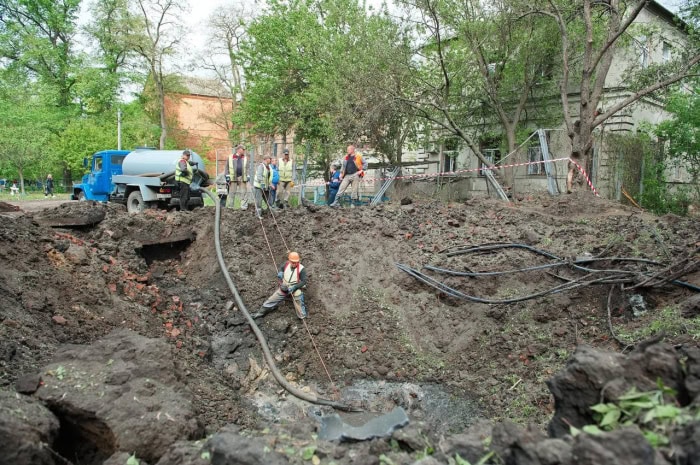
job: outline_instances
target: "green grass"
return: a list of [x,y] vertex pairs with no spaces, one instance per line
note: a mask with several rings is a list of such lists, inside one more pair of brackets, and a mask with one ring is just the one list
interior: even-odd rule
[[[0,201],[9,202],[18,202],[36,200],[40,200],[45,198],[43,192],[37,192],[31,191],[24,194],[14,195],[16,196],[10,195],[8,191],[0,193]],[[70,200],[70,194],[64,193],[56,193],[54,199],[48,198],[54,200]]]
[[680,313],[680,309],[676,306],[668,306],[656,311],[652,310],[638,320],[642,327],[632,331],[627,331],[623,329],[619,329],[618,334],[620,338],[630,343],[635,343],[649,338],[662,331],[669,337],[677,337],[685,334],[689,335],[695,340],[700,340],[700,317],[688,318],[684,318]]

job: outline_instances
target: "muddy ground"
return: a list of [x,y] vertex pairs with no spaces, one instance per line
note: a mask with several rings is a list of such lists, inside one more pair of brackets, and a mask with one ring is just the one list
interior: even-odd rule
[[[252,211],[223,210],[221,239],[224,260],[248,310],[255,312],[276,287],[276,269],[290,248],[299,252],[310,276],[306,297],[310,316],[303,325],[288,302],[259,323],[283,374],[294,384],[329,398],[340,392],[344,400],[373,411],[387,411],[397,405],[438,433],[455,433],[480,419],[511,420],[543,429],[553,413],[553,400],[545,384],[581,343],[613,351],[628,351],[637,343],[661,333],[670,344],[698,345],[700,318],[697,309],[683,304],[695,291],[671,284],[622,291],[618,285],[596,283],[513,303],[481,303],[448,296],[397,268],[397,262],[418,270],[427,265],[468,272],[505,271],[552,263],[558,260],[521,247],[449,255],[463,247],[490,244],[526,245],[568,261],[596,257],[651,260],[594,262],[591,268],[638,270],[628,275],[632,284],[643,281],[639,273],[671,275],[664,267],[688,257],[697,259],[700,236],[700,221],[671,215],[659,217],[584,193],[558,197],[528,197],[510,204],[485,199],[445,204],[415,200],[352,209],[296,208],[257,220]],[[214,242],[214,207],[185,213],[150,210],[141,215],[129,215],[119,206],[71,202],[38,211],[0,212],[0,387],[7,390],[20,376],[41,371],[64,343],[89,344],[120,328],[167,341],[177,362],[177,378],[193,392],[197,420],[207,434],[233,423],[248,431],[260,431],[273,424],[284,424],[304,416],[304,404],[291,402],[270,376],[255,376],[264,365],[260,348],[234,301],[218,266]],[[493,276],[453,276],[421,270],[462,293],[492,301],[519,299],[581,278],[586,273],[569,265]],[[691,269],[677,279],[700,287],[700,272]]]

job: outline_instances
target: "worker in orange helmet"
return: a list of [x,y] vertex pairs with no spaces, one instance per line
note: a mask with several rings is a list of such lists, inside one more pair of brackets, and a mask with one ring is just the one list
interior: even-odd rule
[[277,276],[279,280],[279,287],[263,304],[259,312],[252,315],[253,319],[262,317],[273,310],[283,301],[288,297],[292,297],[297,315],[301,320],[307,317],[307,313],[304,301],[304,294],[301,290],[306,286],[307,280],[306,270],[300,262],[300,255],[296,252],[289,252],[287,261],[280,268]]

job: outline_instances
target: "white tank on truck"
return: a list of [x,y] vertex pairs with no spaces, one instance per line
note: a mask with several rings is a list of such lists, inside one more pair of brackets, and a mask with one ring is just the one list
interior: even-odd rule
[[[115,188],[108,197],[110,201],[125,204],[129,212],[140,212],[147,208],[160,208],[169,209],[179,206],[179,187],[175,181],[175,175],[176,165],[182,156],[183,150],[167,150],[137,149],[127,154],[121,165],[122,174],[116,174],[111,177]],[[197,154],[190,150],[190,164],[195,172],[190,188],[190,194],[188,209],[199,207],[204,205],[200,186],[209,186],[209,178],[205,171],[204,160]]]
[[[161,175],[175,171],[175,166],[182,154],[182,150],[164,150],[138,149],[129,153],[125,158],[122,164],[122,175],[135,175],[139,176],[148,175]],[[196,152],[191,152],[190,162],[202,170],[204,169],[204,161]]]

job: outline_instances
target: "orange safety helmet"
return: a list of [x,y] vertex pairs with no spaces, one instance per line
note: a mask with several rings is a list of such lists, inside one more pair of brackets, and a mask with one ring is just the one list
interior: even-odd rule
[[290,252],[288,255],[288,260],[291,262],[298,263],[300,260],[300,255],[296,252]]

